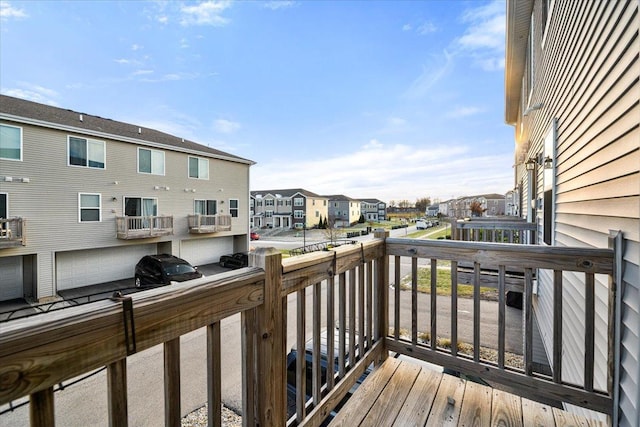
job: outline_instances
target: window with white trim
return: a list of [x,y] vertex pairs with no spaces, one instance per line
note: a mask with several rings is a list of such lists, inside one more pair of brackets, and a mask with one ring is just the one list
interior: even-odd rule
[[296,198],[294,198],[294,206],[303,206],[304,204],[304,198],[298,197]]
[[102,169],[105,169],[105,159],[106,153],[105,146],[105,142],[78,137],[68,136],[68,165],[73,166]]
[[189,156],[188,159],[189,178],[208,180],[209,178],[209,160],[207,159]]
[[158,203],[157,198],[129,197],[124,197],[124,208],[125,216],[158,216]]
[[101,222],[101,194],[97,193],[79,193],[78,197],[79,213],[79,222]]
[[146,174],[161,175],[165,175],[165,154],[163,151],[144,148],[138,147],[138,172]]
[[23,145],[22,128],[20,127],[1,124],[0,127],[0,159],[22,161],[23,149]]
[[238,217],[239,215],[239,200],[237,199],[230,199],[229,202],[229,214],[233,217]]
[[265,217],[268,218],[273,217],[273,212],[272,210],[268,210],[266,211],[265,212]]
[[303,218],[304,216],[304,211],[300,210],[295,210],[294,213],[294,218],[299,219]]
[[272,199],[265,199],[265,206],[269,206],[273,207],[274,205],[274,200]]
[[217,215],[217,200],[211,200],[195,199],[194,202],[194,210],[195,214],[206,215]]
[[541,162],[543,169],[543,197],[542,201],[543,217],[543,241],[548,245],[552,245],[554,241],[553,233],[554,223],[553,219],[554,215],[554,199],[555,177],[555,149],[556,127],[556,120],[554,120],[544,139],[544,144]]

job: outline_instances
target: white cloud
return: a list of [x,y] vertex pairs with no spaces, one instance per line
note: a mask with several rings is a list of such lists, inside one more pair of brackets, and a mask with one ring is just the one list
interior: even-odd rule
[[161,23],[162,24],[166,24],[170,21],[169,20],[168,16],[164,15],[163,15],[156,17],[157,22]]
[[222,16],[222,13],[232,5],[229,1],[217,1],[209,0],[191,6],[181,6],[180,11],[182,16],[180,23],[185,26],[194,25],[205,25],[222,26],[228,24],[228,19]]
[[456,46],[463,52],[472,57],[475,65],[486,71],[494,71],[504,69],[505,11],[503,2],[495,1],[481,7],[469,9],[462,15],[462,21],[469,24],[464,34],[455,41]]
[[10,2],[6,1],[0,1],[0,18],[3,20],[7,20],[13,18],[19,19],[28,17],[27,13],[22,9],[12,6]]
[[188,40],[186,38],[182,38],[180,41],[180,48],[187,48],[189,47]]
[[484,112],[484,110],[478,107],[468,106],[470,107],[461,107],[457,108],[452,111],[448,112],[445,116],[451,118],[459,118],[466,117],[478,114]]
[[405,24],[404,26],[403,24],[402,31],[411,31],[412,29],[412,25],[410,24]]
[[416,30],[417,34],[424,35],[435,32],[438,30],[437,26],[431,22],[425,22],[419,26]]
[[385,201],[403,199],[413,200],[425,196],[448,198],[452,195],[461,196],[465,194],[504,193],[511,187],[512,175],[510,165],[512,161],[511,154],[485,156],[472,154],[466,146],[451,142],[437,144],[425,143],[415,146],[400,144],[386,145],[375,138],[358,149],[335,156],[329,156],[283,162],[279,159],[264,163],[260,162],[251,168],[251,189],[282,188],[301,187],[319,194],[333,194],[339,192],[354,198],[374,197]]
[[120,59],[116,59],[113,61],[119,64],[127,64],[131,63],[131,61],[127,59],[121,58]]
[[451,71],[453,64],[453,54],[451,54],[445,50],[440,56],[433,56],[433,61],[428,66],[424,66],[421,74],[414,80],[405,94],[406,97],[411,98],[420,98],[426,95],[432,87]]
[[[200,74],[194,73],[168,73],[154,79],[150,78],[144,78],[140,79],[141,82],[152,83],[156,83],[170,81],[175,81],[192,80],[198,78]],[[153,71],[147,72],[141,74],[151,74]]]
[[220,133],[229,134],[233,133],[240,129],[241,125],[239,123],[224,119],[218,119],[214,121],[213,126],[214,130]]
[[133,76],[146,75],[148,75],[154,73],[154,71],[153,70],[149,70],[139,69],[141,70],[137,70],[132,73]]
[[283,9],[292,7],[296,5],[296,1],[284,0],[277,0],[275,1],[270,1],[263,3],[263,7],[268,9],[275,10]]
[[131,46],[131,50],[136,51],[143,49],[143,46],[142,45],[134,44]]
[[52,99],[59,95],[56,91],[39,86],[26,83],[19,83],[26,88],[24,89],[17,88],[9,89],[3,89],[2,92],[5,95],[19,98],[36,102],[53,106],[58,106],[58,103]]

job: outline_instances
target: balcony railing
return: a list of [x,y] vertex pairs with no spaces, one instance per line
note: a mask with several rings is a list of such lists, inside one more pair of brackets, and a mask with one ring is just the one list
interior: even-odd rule
[[10,218],[6,219],[0,218],[0,248],[4,248],[20,246],[26,246],[26,221],[21,218]]
[[209,233],[213,233],[223,231],[230,231],[232,226],[232,219],[231,215],[220,214],[212,215],[203,215],[197,214],[188,216],[188,222],[189,232],[194,234]]
[[517,218],[510,219],[506,218],[497,219],[491,218],[471,218],[473,219],[451,221],[452,231],[451,235],[453,240],[484,242],[514,243],[527,244],[535,244],[536,224]]
[[126,216],[124,217],[116,217],[117,238],[126,240],[133,239],[139,239],[150,238],[173,234],[173,216]]
[[[619,261],[620,234],[610,239],[610,249],[592,249],[506,244],[385,238],[384,232],[376,232],[376,240],[286,259],[275,249],[263,248],[251,254],[252,267],[133,294],[130,303],[106,301],[6,323],[0,331],[0,405],[30,395],[31,425],[54,425],[54,384],[106,365],[108,385],[106,397],[111,425],[128,424],[126,368],[128,355],[164,344],[165,425],[180,425],[180,337],[203,326],[207,328],[207,388],[210,425],[219,425],[221,396],[221,320],[235,314],[242,314],[242,404],[244,425],[280,426],[289,425],[319,426],[346,396],[370,366],[381,364],[391,351],[434,363],[493,383],[506,385],[513,392],[532,399],[562,401],[611,415],[613,411],[613,388],[617,298],[614,272]],[[481,351],[482,310],[479,279],[473,284],[472,315],[465,325],[458,309],[457,263],[470,261],[478,273],[486,262],[498,267],[497,361],[486,360]],[[536,269],[551,269],[553,280],[553,375],[545,376],[532,370],[532,273]],[[582,278],[584,289],[584,325],[581,339],[584,346],[583,381],[576,385],[563,381],[563,274]],[[514,367],[506,360],[505,269],[516,264],[525,271],[523,315],[523,367]],[[595,342],[595,274],[608,275],[607,343]],[[418,304],[419,260],[431,272],[430,292],[435,297],[437,272],[444,269],[450,273],[451,296],[430,298],[428,304]],[[293,332],[297,350],[311,342],[311,365],[301,356],[287,372],[287,338]],[[595,380],[594,346],[607,348],[605,385]],[[287,405],[287,377],[295,378],[295,401]],[[402,270],[409,262],[408,290],[401,290]],[[323,355],[335,355],[335,363],[326,363],[326,372],[320,369]],[[322,343],[322,333],[337,330],[337,339]],[[450,319],[441,318],[443,304],[451,304]],[[458,347],[466,339],[471,349],[467,355]],[[446,337],[451,345],[444,346],[440,338]],[[405,333],[401,325],[409,323]]]

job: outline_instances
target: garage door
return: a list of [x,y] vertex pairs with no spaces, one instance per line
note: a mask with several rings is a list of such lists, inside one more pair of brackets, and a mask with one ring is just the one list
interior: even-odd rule
[[56,267],[57,289],[62,290],[134,277],[135,264],[145,255],[157,253],[157,245],[152,243],[147,245],[139,245],[78,251],[60,252],[56,253]]
[[23,263],[21,255],[16,257],[4,257],[0,258],[0,301],[9,300],[19,298],[23,298]]
[[181,253],[180,257],[186,260],[195,266],[213,263],[218,261],[221,255],[227,254],[233,252],[233,237],[225,237],[201,239],[185,240],[181,242]]

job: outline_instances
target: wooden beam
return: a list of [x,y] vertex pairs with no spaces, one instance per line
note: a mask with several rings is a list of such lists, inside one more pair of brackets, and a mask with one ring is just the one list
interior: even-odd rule
[[107,366],[108,409],[109,427],[126,427],[128,424],[127,395],[127,359],[124,358],[112,363]]
[[30,395],[29,414],[30,412],[30,423],[31,427],[55,427],[54,398],[54,394],[53,387],[49,387],[49,388],[36,392]]
[[181,404],[180,383],[180,338],[176,338],[164,343],[164,393],[165,427],[180,427],[181,423],[181,412],[180,408]]
[[208,427],[220,427],[222,421],[221,417],[222,407],[221,378],[222,376],[221,365],[221,326],[219,321],[207,326],[207,386],[208,408]]

